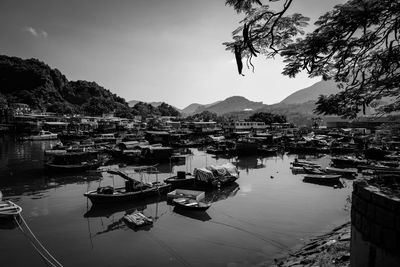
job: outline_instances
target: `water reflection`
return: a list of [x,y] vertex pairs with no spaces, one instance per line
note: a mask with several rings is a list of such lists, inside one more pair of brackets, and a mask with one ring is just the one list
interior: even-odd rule
[[210,191],[206,191],[205,194],[205,201],[208,202],[215,202],[227,199],[227,198],[234,197],[240,189],[239,184],[238,184],[235,182],[232,183],[225,186],[220,189]]
[[64,175],[50,176],[44,175],[40,176],[35,179],[22,179],[24,178],[14,180],[8,179],[2,181],[2,191],[4,196],[11,197],[15,200],[19,200],[21,196],[29,196],[33,199],[39,199],[43,198],[47,196],[46,192],[50,190],[62,187],[69,184],[84,184],[91,181],[95,181],[101,179],[101,173],[86,173],[81,175]]
[[[93,242],[92,238],[101,235],[112,232],[116,230],[127,229],[131,229],[135,231],[149,231],[157,221],[166,211],[160,211],[159,206],[166,207],[166,196],[156,196],[158,197],[149,198],[133,202],[125,202],[102,205],[92,205],[90,209],[83,216],[88,219],[88,227],[90,240]],[[134,213],[135,212],[140,212],[153,220],[153,224],[137,227],[134,226],[128,223],[123,219],[125,215]],[[93,234],[91,228],[89,218],[98,218],[100,221],[103,229]],[[103,219],[107,219],[105,223]],[[152,212],[153,208],[155,212]]]
[[[8,141],[0,137],[0,186],[5,196],[13,196],[13,200],[24,208],[24,215],[33,230],[60,259],[65,266],[98,265],[126,266],[133,263],[131,257],[125,257],[135,251],[134,259],[138,266],[178,266],[177,256],[172,256],[165,250],[175,251],[192,266],[221,266],[219,265],[256,266],[266,260],[272,260],[282,249],[270,242],[278,242],[288,247],[297,245],[300,239],[320,233],[333,225],[342,223],[348,219],[348,211],[343,211],[346,196],[352,193],[349,185],[342,190],[333,190],[327,187],[303,183],[301,175],[296,176],[291,173],[290,164],[296,156],[283,154],[271,157],[243,156],[238,157],[214,158],[209,154],[193,149],[194,156],[186,158],[186,164],[182,162],[163,163],[158,165],[160,181],[168,177],[172,167],[174,175],[177,170],[191,172],[196,168],[233,162],[242,170],[239,179],[234,183],[219,190],[206,190],[206,201],[213,202],[212,207],[206,212],[189,212],[185,210],[175,210],[173,206],[167,204],[166,199],[157,197],[139,202],[130,202],[113,205],[100,205],[92,206],[83,195],[92,186],[97,186],[97,179],[106,184],[114,183],[112,176],[102,172],[91,172],[78,175],[50,175],[43,172],[43,149],[52,146],[49,142],[29,142],[17,143],[12,140]],[[14,232],[2,229],[15,229],[16,225],[11,221],[0,226],[2,240],[10,240],[10,242],[0,242],[0,250],[4,252],[2,263],[6,266],[16,266],[39,265],[30,245],[22,244]],[[124,215],[140,211],[145,215],[154,219],[154,227],[142,228],[130,228],[123,220]],[[316,157],[311,159],[323,164],[329,162],[329,157]],[[12,255],[12,251],[19,251],[23,259],[15,259]],[[122,167],[115,161],[115,165],[105,166],[102,169]],[[90,246],[89,239],[96,242],[96,247]],[[123,186],[123,179],[114,179],[119,183]]]
[[189,210],[184,210],[180,208],[174,207],[173,212],[182,216],[201,221],[206,222],[204,221],[208,221],[212,219],[209,214],[205,211],[202,212]]
[[90,209],[84,215],[85,218],[93,218],[102,217],[109,218],[115,214],[120,213],[129,214],[136,211],[145,211],[148,205],[157,203],[158,204],[167,200],[166,196],[156,196],[158,197],[149,198],[142,200],[133,202],[129,202],[113,203],[102,205],[92,205]]
[[10,230],[14,229],[18,227],[18,224],[21,224],[21,217],[17,216],[18,217],[8,218],[0,218],[0,229],[5,230]]

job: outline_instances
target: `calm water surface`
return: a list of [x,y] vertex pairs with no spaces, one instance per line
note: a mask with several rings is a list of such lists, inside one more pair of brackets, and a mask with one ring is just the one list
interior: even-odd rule
[[[310,238],[349,220],[347,197],[351,194],[351,182],[344,180],[346,187],[339,189],[302,182],[302,175],[293,175],[290,169],[290,162],[298,155],[284,155],[262,158],[253,156],[230,159],[217,158],[197,150],[193,150],[194,155],[186,160],[186,164],[172,166],[174,173],[179,170],[192,171],[195,167],[232,162],[240,169],[240,177],[235,184],[219,191],[207,192],[206,199],[213,201],[212,207],[203,214],[178,212],[162,198],[153,198],[144,202],[120,204],[107,207],[93,207],[82,194],[89,189],[96,189],[100,181],[102,185],[123,185],[123,180],[105,173],[87,173],[73,176],[48,174],[43,169],[43,151],[56,143],[50,141],[19,142],[10,137],[0,137],[0,191],[23,208],[23,216],[34,233],[52,254],[65,266],[256,266],[272,262],[273,258],[286,253]],[[13,224],[1,223],[0,228],[0,244],[1,266],[47,266],[31,245],[28,238]],[[122,220],[123,215],[138,210],[155,219],[153,226],[142,229],[131,229]],[[158,180],[166,179],[170,174],[170,164],[158,165],[160,172]],[[312,159],[328,165],[329,156]],[[144,179],[152,181],[157,178],[153,175]],[[128,165],[125,171],[130,172]]]

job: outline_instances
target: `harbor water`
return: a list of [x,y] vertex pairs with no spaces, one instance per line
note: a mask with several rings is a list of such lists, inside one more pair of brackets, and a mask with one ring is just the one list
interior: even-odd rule
[[[266,157],[248,156],[229,158],[220,158],[192,148],[193,155],[187,157],[185,162],[158,164],[159,175],[143,175],[145,181],[160,181],[179,171],[192,172],[194,168],[230,162],[237,166],[241,177],[232,185],[206,193],[206,199],[212,202],[212,206],[205,212],[184,212],[177,210],[161,196],[137,202],[98,206],[94,206],[83,195],[86,191],[96,189],[99,184],[106,185],[123,186],[124,181],[105,172],[91,172],[74,175],[46,173],[43,166],[44,150],[54,146],[55,141],[16,141],[14,137],[2,136],[0,140],[0,189],[3,193],[3,198],[8,198],[23,208],[22,216],[40,241],[63,266],[263,266],[273,262],[274,258],[287,254],[307,240],[349,220],[349,197],[351,193],[351,181],[343,180],[344,188],[336,188],[303,182],[303,175],[291,173],[290,164],[298,155],[282,154]],[[30,242],[29,236],[12,222],[0,222],[0,236],[1,266],[47,266]],[[142,228],[130,228],[122,219],[124,215],[135,211],[140,211],[154,220],[153,225]],[[329,155],[320,155],[310,158],[326,166],[329,162]],[[128,173],[131,166],[121,166]],[[121,167],[115,164],[103,168]]]

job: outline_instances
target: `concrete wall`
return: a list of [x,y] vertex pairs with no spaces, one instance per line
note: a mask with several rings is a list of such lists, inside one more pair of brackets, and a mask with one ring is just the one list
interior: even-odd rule
[[391,197],[385,194],[376,187],[367,184],[361,181],[355,181],[353,187],[351,218],[352,223],[351,252],[351,267],[385,267],[387,266],[400,267],[400,199],[395,197]]

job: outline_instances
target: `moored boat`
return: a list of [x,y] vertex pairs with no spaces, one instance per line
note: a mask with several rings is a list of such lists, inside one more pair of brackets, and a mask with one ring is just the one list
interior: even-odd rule
[[[131,177],[127,174],[121,171],[109,171],[109,173],[116,174],[127,181],[125,183],[125,187],[115,188],[110,186],[102,187],[98,187],[97,190],[88,191],[83,195],[90,199],[93,204],[101,204],[114,203],[128,201],[141,200],[150,197],[167,194],[170,191],[171,185],[163,183],[157,181],[152,183],[145,183],[142,181],[137,180]],[[143,173],[157,173],[156,167],[151,166],[146,166],[142,167],[134,167],[135,171],[140,174],[138,175],[143,178]]]
[[58,139],[58,135],[54,133],[50,133],[52,132],[41,130],[38,134],[34,135],[32,135],[21,138],[23,140],[28,140],[32,141],[41,140],[54,140]]
[[311,174],[307,174],[309,175],[305,175],[303,180],[304,182],[317,183],[328,184],[332,184],[339,183],[341,175],[327,175]]
[[176,206],[177,207],[190,210],[204,211],[208,209],[211,205],[210,203],[207,203],[195,200],[195,199],[184,197],[180,197],[182,198],[177,198],[173,199],[173,202]]
[[81,172],[89,170],[94,170],[99,168],[102,164],[102,162],[97,160],[93,160],[95,161],[88,162],[84,162],[77,164],[54,164],[50,162],[45,163],[45,167],[50,171],[61,172]]
[[0,218],[9,218],[20,214],[22,210],[22,208],[16,204],[11,201],[1,201],[1,198],[0,200]]
[[303,160],[298,160],[296,157],[295,160],[292,162],[291,163],[292,166],[297,167],[305,167],[303,166],[310,167],[320,167],[320,165],[314,162]]
[[345,166],[354,167],[361,164],[366,164],[367,162],[367,160],[362,160],[354,157],[348,156],[343,156],[339,157],[332,157],[331,159],[332,163],[336,166]]
[[64,154],[56,154],[52,155],[52,158],[45,163],[45,167],[50,171],[61,172],[79,172],[89,170],[93,170],[98,168],[102,165],[102,161],[98,157],[98,151],[88,151],[86,152],[68,152]]
[[343,176],[355,176],[357,175],[357,171],[356,170],[344,169],[331,167],[327,167],[324,169],[326,173],[333,174],[339,174]]
[[234,165],[230,163],[225,164],[220,166],[210,166],[203,168],[194,168],[194,174],[196,186],[223,186],[235,182],[239,177],[239,172]]
[[327,173],[323,170],[315,166],[311,167],[303,166],[304,172],[307,174],[315,174],[322,175]]
[[205,197],[205,192],[203,191],[191,190],[179,189],[175,189],[177,190],[172,191],[167,194],[167,198],[168,200],[172,200],[176,198],[186,198],[195,199],[196,201],[200,201],[204,199]]
[[180,188],[193,187],[195,183],[195,177],[189,173],[184,172],[182,171],[178,171],[176,176],[172,176],[164,180],[165,183],[169,184],[174,188]]

